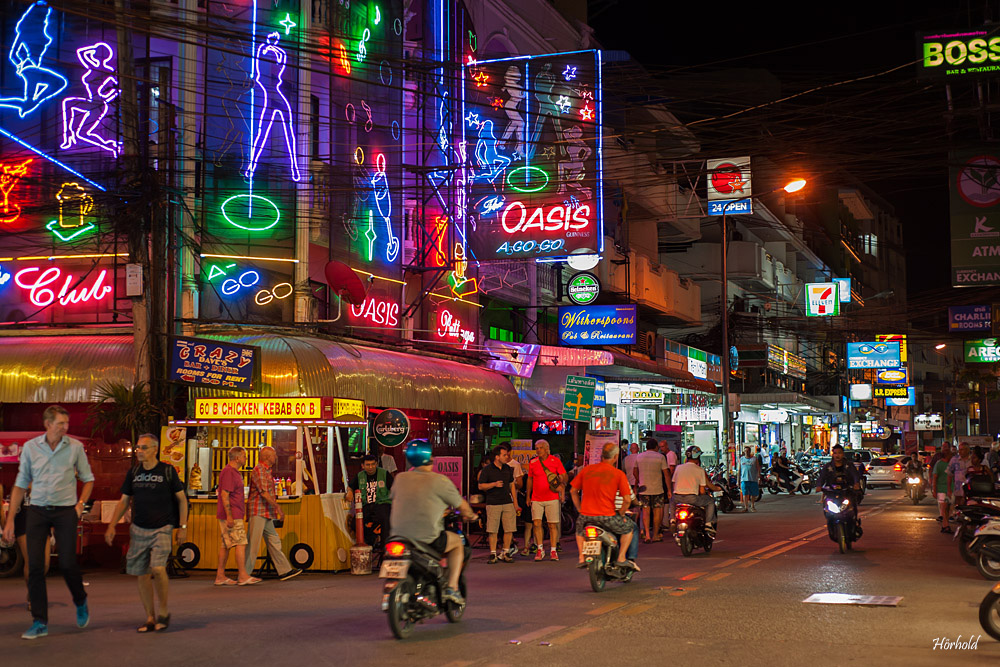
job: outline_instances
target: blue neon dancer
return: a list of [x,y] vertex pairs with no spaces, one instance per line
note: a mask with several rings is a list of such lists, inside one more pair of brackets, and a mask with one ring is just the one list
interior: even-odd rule
[[118,140],[102,137],[100,132],[103,121],[110,111],[110,104],[119,96],[120,90],[115,66],[110,63],[116,57],[110,45],[104,42],[99,42],[76,50],[78,59],[85,70],[81,80],[87,97],[67,97],[62,101],[63,123],[63,139],[61,145],[61,149],[69,149],[81,141],[110,152],[117,157],[123,146]]
[[471,180],[483,178],[492,183],[507,167],[511,162],[511,158],[501,153],[497,149],[498,141],[494,134],[493,120],[484,120],[479,123],[478,141],[474,153],[481,171],[473,176]]
[[[286,51],[277,45],[281,34],[273,31],[267,37],[265,42],[258,47],[253,62],[252,70],[256,88],[261,91],[261,104],[252,148],[250,154],[250,163],[244,175],[252,179],[262,152],[267,142],[273,124],[277,118],[281,124],[289,157],[292,181],[299,182],[300,175],[297,159],[296,143],[291,106],[281,89],[288,58]],[[262,82],[261,61],[272,61],[271,77]]]
[[19,97],[0,97],[0,106],[16,109],[20,117],[24,118],[39,108],[39,106],[62,92],[68,86],[68,80],[57,72],[42,66],[42,62],[48,49],[52,42],[52,38],[48,31],[52,9],[44,0],[40,0],[28,7],[17,23],[15,29],[15,39],[11,47],[8,58],[15,68],[17,77],[21,79],[24,85],[24,94]]

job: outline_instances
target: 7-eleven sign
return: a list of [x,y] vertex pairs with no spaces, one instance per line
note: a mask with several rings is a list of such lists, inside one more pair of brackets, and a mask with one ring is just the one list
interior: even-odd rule
[[839,285],[833,281],[828,283],[806,283],[806,316],[834,316],[839,315]]

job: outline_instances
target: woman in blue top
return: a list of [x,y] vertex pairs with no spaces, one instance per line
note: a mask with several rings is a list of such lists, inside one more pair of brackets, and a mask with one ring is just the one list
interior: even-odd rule
[[756,458],[751,455],[751,449],[745,446],[743,456],[740,460],[740,469],[741,491],[743,507],[744,512],[752,511],[755,512],[755,501],[759,492],[759,471]]

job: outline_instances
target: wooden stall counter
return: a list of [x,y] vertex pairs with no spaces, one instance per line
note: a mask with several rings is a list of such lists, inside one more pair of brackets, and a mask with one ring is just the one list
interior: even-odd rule
[[[279,499],[278,503],[285,515],[283,527],[276,529],[282,541],[282,549],[294,566],[317,571],[339,571],[351,568],[349,552],[353,541],[347,529],[347,510],[343,492]],[[198,555],[190,548],[178,548],[178,555],[191,569],[217,569],[220,540],[216,498],[191,497],[189,501],[189,511],[187,535],[188,542],[197,547]],[[235,555],[232,551],[226,566],[235,570]],[[259,556],[264,556],[265,548],[262,540]]]

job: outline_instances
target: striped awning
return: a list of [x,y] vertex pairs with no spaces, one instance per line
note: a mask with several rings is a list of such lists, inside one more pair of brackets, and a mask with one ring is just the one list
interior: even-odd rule
[[92,402],[94,391],[101,382],[110,381],[131,386],[134,382],[135,364],[132,334],[118,335],[56,335],[0,336],[0,403],[69,403]]

